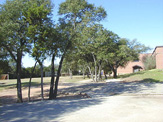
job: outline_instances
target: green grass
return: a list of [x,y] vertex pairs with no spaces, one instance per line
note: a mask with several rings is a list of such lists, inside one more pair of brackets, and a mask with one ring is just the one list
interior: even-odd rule
[[153,69],[154,70],[143,71],[136,73],[128,74],[120,76],[121,79],[122,77],[125,81],[129,81],[129,82],[133,81],[148,82],[163,82],[163,70]]
[[[16,81],[18,80],[14,79],[10,79],[12,80],[0,80],[0,91],[5,89],[9,89],[16,88]],[[80,81],[84,80],[82,76],[73,76],[73,77],[71,80],[69,76],[64,76],[66,77],[60,77],[60,81],[59,82],[74,83],[78,83],[78,81]],[[32,86],[40,86],[41,78],[32,78]],[[24,78],[26,79],[21,79],[22,84],[22,88],[24,88],[28,87],[29,82],[29,78]],[[44,77],[44,85],[50,85],[50,79],[52,78],[48,77]]]

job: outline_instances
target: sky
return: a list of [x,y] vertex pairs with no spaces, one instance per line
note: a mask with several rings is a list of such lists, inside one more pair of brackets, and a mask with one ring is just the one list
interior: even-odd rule
[[[107,17],[101,23],[104,27],[105,28],[117,34],[122,38],[126,38],[130,40],[137,39],[137,41],[146,46],[150,46],[153,50],[156,46],[163,46],[163,0],[87,0],[88,2],[93,4],[98,7],[98,6],[102,6],[106,11],[107,13]],[[53,10],[53,18],[56,22],[57,23],[58,16],[57,11],[58,13],[59,4],[65,1],[66,0],[52,0],[55,6]],[[27,55],[23,58],[23,66],[26,67],[30,67],[34,65],[34,60]],[[45,62],[44,64],[45,66],[50,65],[50,58],[48,58]],[[0,3],[2,3],[6,0],[0,0]],[[59,59],[55,60],[58,64],[59,60]],[[150,52],[152,53],[152,49]]]

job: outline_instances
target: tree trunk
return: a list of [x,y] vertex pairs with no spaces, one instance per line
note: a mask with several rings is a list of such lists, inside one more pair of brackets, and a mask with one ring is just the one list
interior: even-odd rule
[[31,82],[33,74],[34,73],[37,62],[38,61],[36,61],[33,69],[30,77],[29,83],[28,96],[28,100],[30,103],[30,94]]
[[94,54],[92,53],[93,58],[95,66],[95,82],[97,82],[97,64]]
[[92,73],[91,68],[88,66],[87,66],[91,75],[93,81],[94,83],[94,77]]
[[105,79],[108,79],[106,73],[105,75]]
[[41,96],[42,100],[44,100],[43,89],[43,63],[41,63],[40,67],[41,65]]
[[49,99],[54,99],[53,91],[54,87],[55,71],[54,62],[55,58],[55,54],[53,54],[51,62],[51,82],[50,86]]
[[55,100],[57,96],[58,86],[60,76],[62,65],[64,57],[64,54],[63,54],[60,61],[57,73],[57,75],[55,83],[54,96]]
[[1,46],[4,46],[9,53],[12,58],[12,60],[13,58],[16,63],[16,69],[17,83],[17,102],[21,103],[22,101],[23,103],[22,96],[21,81],[21,68],[22,56],[22,52],[19,48],[17,51],[17,56],[15,56],[10,48],[6,45],[1,44],[3,45]]
[[70,79],[72,79],[72,72],[70,68],[69,67],[69,71]]
[[17,102],[21,103],[22,102],[23,102],[22,98],[22,94],[21,83],[21,66],[22,54],[18,52],[17,55],[17,73],[16,71],[17,77]]
[[106,74],[107,74],[105,70],[104,69],[103,75],[104,73],[105,79],[108,79]]
[[87,76],[90,80],[89,74],[90,73],[87,73]]
[[117,78],[117,68],[114,68],[113,71],[113,77],[116,78]]
[[87,73],[87,77],[90,79],[89,73]]
[[99,63],[99,71],[98,76],[98,80],[99,82],[101,78],[102,80],[101,75],[101,60]]
[[95,82],[97,82],[97,66],[95,64]]
[[83,71],[83,79],[85,79],[85,72],[84,67],[82,73]]
[[[115,68],[113,65],[109,64],[109,66],[113,72],[113,78],[117,78],[117,65]],[[110,72],[109,75],[110,77]]]

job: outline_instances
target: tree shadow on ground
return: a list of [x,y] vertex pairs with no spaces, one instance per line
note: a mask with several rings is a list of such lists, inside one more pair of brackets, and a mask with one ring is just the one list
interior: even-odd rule
[[[146,93],[146,90],[148,90],[147,94],[148,93],[150,94],[149,90],[155,88],[157,84],[162,85],[163,85],[163,82],[159,82],[153,79],[144,79],[143,81],[129,82],[119,82],[99,83],[89,83],[78,86],[69,87],[69,88],[60,89],[59,92],[66,93],[76,93],[74,92],[82,93],[86,93],[93,98],[81,99],[64,99],[64,100],[59,98],[56,100],[47,100],[43,101],[26,103],[20,104],[5,105],[0,107],[0,120],[1,122],[6,121],[15,121],[19,122],[24,121],[32,122],[43,121],[48,121],[52,120],[57,121],[62,121],[62,116],[63,118],[65,114],[77,111],[84,108],[95,105],[101,104],[105,99],[105,97],[124,94],[133,94]],[[146,81],[151,81],[149,82]]]
[[76,111],[89,106],[96,105],[101,103],[102,99],[74,99],[72,100],[51,100],[35,102],[19,104],[14,104],[0,107],[0,120],[1,122],[10,121],[22,122],[23,121],[33,122],[48,121],[52,120],[51,121],[55,119],[55,121],[60,121],[62,120],[57,120],[58,117],[62,118],[63,115],[64,117],[64,113],[68,113]]
[[127,93],[131,93],[135,94],[136,93],[140,93],[145,90],[149,90],[155,88],[155,84],[163,84],[163,82],[160,82],[156,80],[148,78],[149,79],[144,79],[143,81],[127,82],[116,82],[100,83],[91,83],[75,87],[65,88],[60,90],[61,92],[66,93],[73,93],[77,92],[82,93],[86,93],[91,97],[105,96],[112,95],[122,94]]
[[121,75],[117,77],[119,78],[128,78],[128,77],[140,74],[144,74],[146,72],[143,71],[141,71],[139,72],[127,74]]
[[149,93],[149,90],[151,90],[155,88],[156,86],[156,84],[162,84],[163,86],[163,82],[160,82],[156,80],[149,78],[145,79],[141,81],[127,82],[122,82],[118,83],[116,82],[112,82],[108,83],[108,85],[111,86],[107,88],[107,86],[104,90],[105,93],[109,93],[122,94],[127,94],[125,93],[129,94],[131,93],[132,94],[147,93]]
[[1,86],[0,84],[0,88],[10,89],[15,88],[16,88],[16,84],[9,84],[5,85],[7,84],[2,84]]
[[12,95],[9,95],[5,96],[0,96],[0,105],[9,104],[16,103],[16,100],[14,96]]

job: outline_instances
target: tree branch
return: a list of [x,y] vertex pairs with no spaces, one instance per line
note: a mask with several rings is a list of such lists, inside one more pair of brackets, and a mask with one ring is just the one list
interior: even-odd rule
[[6,49],[10,54],[10,55],[17,63],[17,60],[13,53],[7,45],[1,45],[6,48]]

